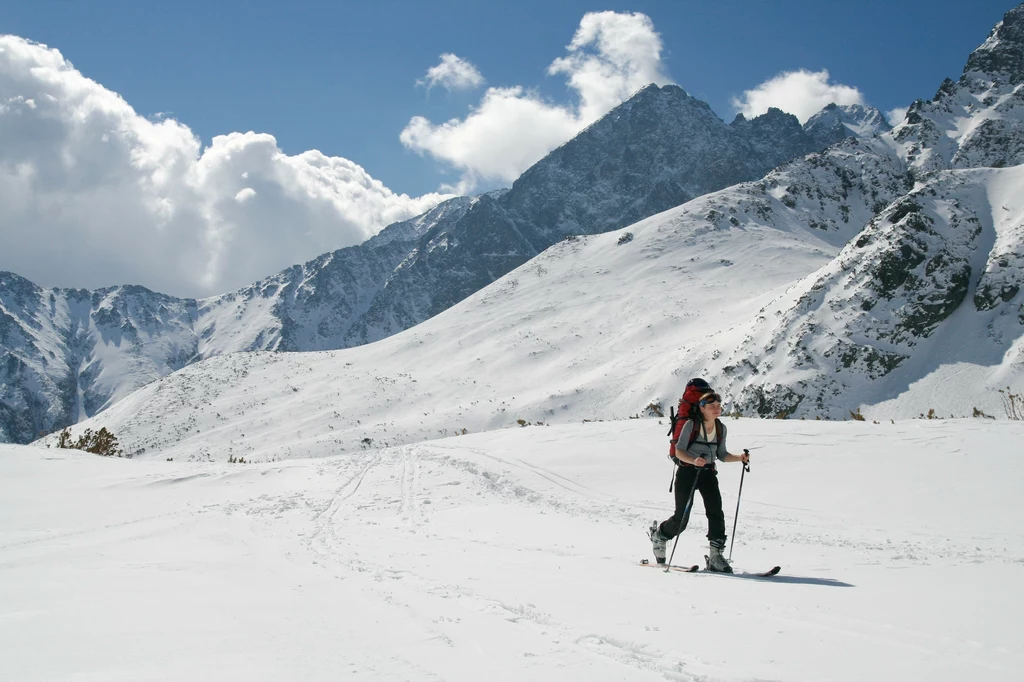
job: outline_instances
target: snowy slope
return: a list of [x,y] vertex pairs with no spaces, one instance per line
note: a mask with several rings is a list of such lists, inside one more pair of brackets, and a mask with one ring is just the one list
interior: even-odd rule
[[909,109],[904,121],[892,131],[892,142],[917,173],[936,169],[1010,166],[1024,163],[1024,4],[1007,13],[983,44],[971,55],[958,81],[945,79],[931,102],[918,100]]
[[411,220],[393,224],[363,244],[331,252],[226,294],[201,300],[177,299],[136,287],[114,287],[95,292],[41,288],[11,273],[0,273],[0,441],[24,442],[101,411],[135,389],[188,363],[223,353],[258,350],[305,351],[349,347],[379,339],[420,323],[501,277],[567,235],[601,233],[621,227],[702,194],[763,175],[778,164],[826,146],[838,137],[824,126],[810,135],[793,116],[776,109],[750,120],[740,119],[727,126],[706,105],[676,86],[649,86],[526,171],[511,189],[452,199]]
[[[651,403],[665,406],[678,395],[680,378],[704,372],[729,393],[728,407],[748,414],[844,418],[860,408],[864,414],[1004,415],[999,388],[1022,392],[1020,341],[1024,320],[1022,221],[1016,198],[1024,192],[1017,169],[1024,72],[1018,58],[1024,47],[1024,6],[1011,11],[970,59],[959,82],[946,81],[932,103],[917,102],[901,126],[867,141],[853,138],[780,167],[764,178],[696,199],[608,236],[567,240],[404,337],[360,353],[282,360],[264,356],[213,363],[147,389],[117,412],[96,421],[114,427],[133,451],[179,447],[192,458],[262,451],[258,430],[241,423],[215,440],[195,439],[204,430],[239,415],[237,395],[260,394],[254,419],[304,419],[307,410],[338,412],[337,432],[299,435],[348,450],[369,442],[408,442],[465,429],[473,431],[525,421],[606,418],[638,413]],[[283,283],[272,279],[215,305],[197,343],[221,354],[235,348],[324,347],[319,342],[345,330],[367,340],[435,314],[438,291],[449,305],[527,253],[497,238],[468,239],[487,226],[480,216],[504,214],[511,233],[524,234],[506,212],[511,205],[548,206],[551,183],[530,181],[537,174],[567,179],[589,146],[566,144],[524,176],[517,189],[462,207],[466,215],[417,227],[421,246],[395,268],[385,287],[320,281],[320,267],[294,268]],[[586,135],[615,138],[618,114],[664,110],[664,98],[681,98],[698,113],[701,105],[677,88],[666,93],[654,87]],[[732,124],[764,142],[788,130],[782,114]],[[328,377],[339,385],[301,381],[276,386],[268,362],[285,362],[296,376]],[[872,120],[868,112],[834,108],[834,122]],[[302,320],[278,314],[284,301],[304,298]],[[359,312],[373,324],[338,324],[337,308]],[[26,390],[15,405],[47,404]],[[546,234],[566,228],[559,217]],[[212,414],[193,413],[201,404],[213,408]]]
[[932,102],[916,102],[902,124],[872,141],[892,148],[916,183],[909,192],[881,209],[828,267],[807,277],[765,309],[750,325],[751,333],[712,372],[726,374],[738,408],[765,416],[784,415],[845,417],[860,407],[866,416],[973,415],[1005,416],[1000,390],[1024,394],[1024,292],[1020,292],[1024,274],[1024,171],[1024,4],[1010,11],[969,59],[959,82],[945,81]]
[[[1024,657],[1019,631],[1024,544],[1017,523],[1024,511],[1019,489],[1024,463],[1014,452],[1024,432],[1018,423],[912,421],[893,424],[728,420],[733,446],[759,446],[745,478],[733,556],[737,566],[759,570],[781,562],[785,572],[773,582],[666,573],[635,564],[651,552],[643,528],[671,512],[663,420],[645,420],[513,429],[321,459],[249,465],[120,460],[20,446],[0,446],[0,634],[3,680],[245,680],[553,680],[785,680],[789,682],[901,680],[1010,682],[1019,679]],[[701,561],[706,526],[698,501],[690,528],[677,543],[677,563]],[[731,532],[740,470],[724,464],[720,482]],[[278,449],[293,446],[292,424],[282,423],[264,435]],[[973,456],[985,457],[965,475],[964,462]]]
[[413,326],[445,310],[523,264],[566,236],[598,234],[618,229],[712,191],[761,177],[781,163],[824,148],[834,140],[807,134],[796,117],[775,108],[751,120],[739,119],[727,125],[707,105],[676,86],[648,85],[525,171],[506,193],[481,197],[458,222],[434,227],[387,280],[387,284],[336,347],[349,347],[379,340]]
[[[499,281],[417,327],[374,344],[335,352],[299,354],[238,354],[209,359],[145,387],[75,430],[105,424],[131,452],[179,457],[226,459],[232,455],[270,459],[292,456],[297,449],[320,454],[359,450],[370,443],[395,445],[462,432],[487,430],[526,421],[559,422],[626,417],[659,402],[666,411],[688,377],[698,374],[744,338],[749,319],[803,275],[826,265],[872,213],[872,206],[905,192],[902,167],[885,145],[873,146],[850,140],[805,164],[791,164],[760,180],[711,194],[615,233],[567,239]],[[264,435],[281,423],[295,424],[295,448],[270,447]],[[320,415],[332,416],[325,431]],[[802,187],[816,188],[809,199]]]
[[98,412],[143,385],[180,368],[196,359],[195,321],[197,314],[197,302],[161,295],[136,286],[114,287],[95,291],[43,289],[12,273],[0,273],[0,441],[28,441],[53,430],[54,425],[73,423]]
[[205,299],[200,302],[197,325],[200,358],[232,352],[253,350],[304,351],[342,347],[344,337],[386,287],[389,279],[425,235],[434,229],[448,227],[458,222],[478,199],[456,196],[421,215],[389,226],[363,244],[325,254],[307,263],[295,266],[229,294]]
[[[240,455],[268,459],[292,456],[265,444],[265,429],[280,422],[294,423],[296,446],[324,454],[418,441],[467,430],[474,432],[525,422],[559,422],[615,418],[668,408],[690,376],[705,375],[726,393],[726,410],[765,416],[847,418],[856,410],[867,416],[1005,416],[1001,389],[1023,394],[1021,256],[1024,231],[1024,176],[1016,167],[922,171],[898,141],[903,126],[870,140],[849,138],[823,152],[786,164],[762,179],[709,194],[614,233],[566,239],[502,279],[414,329],[357,350],[299,357],[262,355],[211,360],[149,386],[92,422],[113,429],[130,451],[202,459]],[[310,425],[318,413],[335,415],[327,431]]]
[[736,405],[766,415],[830,414],[841,418],[863,405],[865,416],[908,418],[936,410],[940,416],[971,416],[975,407],[993,416],[1005,416],[998,390],[1011,385],[1018,394],[1024,381],[1022,367],[1024,307],[1019,296],[1021,272],[1018,253],[1024,250],[1024,166],[1012,168],[941,172],[882,212],[836,259],[765,308],[751,326],[750,336],[722,361],[719,371],[729,377],[727,385],[741,396]]
[[386,283],[388,275],[402,262],[422,234],[436,226],[459,219],[473,202],[469,198],[455,198],[414,219],[394,224],[361,245],[332,252],[232,293],[200,300],[174,298],[136,286],[118,286],[95,291],[42,288],[14,274],[0,272],[0,441],[25,442],[96,414],[140,387],[200,359],[225,352],[255,349],[293,350],[332,347]]

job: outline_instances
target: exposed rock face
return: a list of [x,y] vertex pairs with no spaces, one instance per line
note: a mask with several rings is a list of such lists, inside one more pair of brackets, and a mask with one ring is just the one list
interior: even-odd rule
[[622,227],[705,194],[744,181],[759,178],[781,163],[818,150],[836,140],[806,133],[794,116],[775,109],[749,121],[740,116],[730,125],[720,120],[705,102],[695,99],[677,86],[650,85],[526,171],[506,194],[480,199],[456,225],[432,230],[390,279],[388,285],[346,337],[345,345],[357,345],[389,336],[446,309],[520,265],[568,235],[601,233]]
[[1009,12],[981,47],[972,54],[959,81],[944,80],[931,102],[915,101],[903,123],[877,139],[893,151],[915,186],[886,205],[884,192],[873,217],[830,266],[802,281],[788,296],[773,303],[756,322],[750,339],[733,352],[725,364],[739,398],[737,408],[764,416],[795,415],[847,416],[852,406],[898,395],[942,363],[975,362],[982,358],[1011,357],[1024,333],[1024,210],[1019,199],[1024,194],[1024,16],[1024,4]]
[[197,359],[197,341],[193,329],[198,314],[195,300],[171,298],[136,286],[113,287],[92,292],[81,290],[43,289],[9,272],[0,274],[0,440],[22,443],[95,413],[144,384],[176,370]]
[[93,415],[147,383],[210,355],[243,350],[314,350],[335,347],[353,319],[364,310],[421,235],[432,226],[461,217],[472,202],[469,198],[452,199],[416,219],[392,225],[364,244],[330,253],[228,295],[201,300],[173,298],[133,285],[96,290],[44,289],[12,273],[0,273],[0,441],[22,443]]
[[823,148],[851,136],[863,138],[869,138],[889,131],[892,127],[886,120],[884,115],[878,109],[861,105],[838,105],[833,103],[828,105],[820,112],[811,117],[804,125],[804,130],[818,141],[819,146]]
[[893,130],[893,139],[910,167],[917,173],[952,168],[1008,167],[1024,163],[1024,6],[1019,6],[1006,14],[987,39],[970,57],[958,82],[945,79],[931,101],[917,100],[909,109],[905,121]]

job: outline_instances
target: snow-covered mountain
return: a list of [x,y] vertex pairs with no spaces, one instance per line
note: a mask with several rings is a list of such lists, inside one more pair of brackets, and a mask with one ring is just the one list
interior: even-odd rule
[[[823,155],[782,167],[762,180],[715,192],[616,232],[565,239],[494,284],[414,328],[375,343],[341,351],[294,354],[235,354],[213,358],[155,382],[110,408],[93,422],[115,430],[130,451],[193,458],[241,456],[264,459],[290,456],[264,441],[265,428],[295,420],[295,450],[323,454],[361,449],[370,443],[395,444],[466,431],[476,432],[523,422],[579,421],[636,415],[653,403],[666,407],[687,377],[702,370],[743,339],[746,323],[800,277],[827,264],[872,215],[875,204],[885,205],[906,191],[907,177],[897,157],[884,144],[850,140]],[[816,187],[813,198],[788,194],[789,187]],[[822,204],[829,206],[830,221],[814,211]],[[327,431],[302,425],[323,421],[331,425]]]
[[726,125],[708,106],[679,87],[650,85],[523,173],[506,194],[481,199],[454,225],[435,228],[394,274],[369,309],[345,338],[345,347],[372,342],[408,328],[448,308],[521,265],[566,236],[606,233],[718,189],[760,177],[783,162],[823,148],[835,140],[807,133],[794,116],[775,109],[748,121],[741,117]]
[[[703,373],[727,392],[728,409],[748,414],[844,418],[857,409],[868,417],[916,416],[934,409],[939,416],[1003,415],[1001,388],[1024,389],[1020,358],[1022,321],[1019,256],[1024,225],[1024,181],[1020,167],[928,170],[914,164],[933,150],[920,144],[911,152],[904,129],[922,125],[910,116],[900,127],[869,140],[848,138],[827,150],[783,165],[761,179],[711,193],[612,233],[567,238],[503,278],[415,328],[373,344],[322,354],[251,354],[217,357],[155,382],[111,408],[94,422],[112,428],[132,451],[191,458],[226,458],[232,454],[265,459],[290,455],[263,442],[266,429],[283,421],[295,424],[295,448],[323,454],[523,423],[607,419],[668,407],[687,377]],[[1002,94],[975,101],[973,122],[1016,115],[1001,89],[1019,93],[1022,83],[999,83],[975,70],[964,74],[985,92]],[[1006,44],[1002,28],[1024,12],[1024,6],[1009,13],[980,51]],[[940,127],[930,119],[944,139],[968,138],[969,122]],[[974,153],[985,159],[996,153],[973,139]]]
[[675,86],[649,86],[528,170],[512,187],[475,198],[455,198],[412,220],[392,225],[362,245],[332,252],[225,295],[201,300],[177,299],[134,287],[114,287],[97,291],[44,289],[8,272],[0,275],[0,441],[25,442],[101,411],[134,390],[189,363],[223,353],[258,350],[311,351],[360,345],[414,326],[472,294],[570,234],[592,234],[612,230],[722,187],[759,177],[778,164],[828,145],[835,135],[805,132],[795,117],[775,109],[749,121],[741,117],[727,126],[706,105]]
[[804,125],[805,131],[819,140],[822,148],[850,136],[865,138],[869,138],[888,131],[892,128],[881,112],[875,108],[863,105],[838,105],[834,103],[828,105],[820,112],[811,117]]
[[918,99],[908,110],[905,121],[893,131],[891,139],[907,163],[918,173],[945,169],[1013,166],[1024,162],[1024,74],[1024,9],[1020,5],[1006,14],[987,39],[970,57],[958,82],[946,78],[930,103]]
[[915,182],[913,188],[874,216],[831,264],[806,278],[772,303],[749,326],[749,334],[716,369],[727,371],[738,409],[767,416],[777,414],[842,416],[861,405],[879,404],[872,413],[888,416],[914,416],[935,409],[941,415],[971,413],[973,408],[1002,415],[1001,405],[982,408],[984,397],[1008,386],[1020,387],[1024,342],[1024,167],[1024,5],[1009,12],[971,56],[958,83],[946,79],[931,102],[915,101],[903,123],[877,139],[895,153]]
[[12,273],[0,273],[0,424],[0,441],[24,442],[95,413],[143,385],[195,361],[197,301],[176,299],[135,286],[114,287],[95,291],[44,289]]
[[202,301],[198,313],[197,334],[201,339],[199,358],[223,353],[258,350],[295,351],[321,350],[345,347],[344,340],[386,288],[394,274],[418,247],[424,237],[439,229],[444,230],[458,223],[476,202],[501,194],[504,189],[478,198],[459,197],[446,201],[420,216],[387,227],[382,232],[360,245],[335,251],[257,282],[236,292]]
[[461,218],[473,200],[457,197],[416,218],[390,226],[364,244],[335,251],[301,266],[296,266],[231,294],[200,300],[172,298],[134,285],[96,290],[44,289],[12,273],[0,273],[0,441],[26,442],[99,412],[140,387],[198,360],[225,352],[262,349],[315,349],[331,346],[385,285],[388,275],[403,261],[421,236],[432,227]]

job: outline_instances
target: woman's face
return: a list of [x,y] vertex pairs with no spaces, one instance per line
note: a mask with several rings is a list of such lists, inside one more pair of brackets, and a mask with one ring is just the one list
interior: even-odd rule
[[719,418],[722,412],[722,407],[720,397],[716,394],[709,397],[715,402],[708,402],[700,406],[701,413],[705,420],[710,421]]

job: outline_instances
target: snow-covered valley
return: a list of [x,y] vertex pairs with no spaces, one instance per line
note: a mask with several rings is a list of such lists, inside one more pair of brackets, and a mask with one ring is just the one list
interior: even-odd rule
[[[878,423],[729,419],[731,449],[754,447],[751,472],[745,476],[733,556],[736,567],[758,570],[782,563],[783,574],[771,580],[676,574],[636,565],[651,554],[645,526],[671,513],[664,419],[643,419],[573,425],[517,428],[331,457],[256,464],[109,459],[72,451],[0,445],[0,602],[1,680],[53,680],[563,680],[577,675],[596,680],[751,680],[812,681],[1018,679],[1024,658],[1017,627],[1024,600],[1019,584],[1024,565],[1019,481],[1024,470],[1016,445],[1024,434],[1020,423],[973,420]],[[695,563],[707,549],[699,500],[690,527],[677,544],[676,564]],[[723,464],[721,477],[729,530],[734,518],[741,466]],[[289,439],[283,429],[266,437]]]

